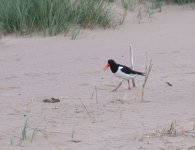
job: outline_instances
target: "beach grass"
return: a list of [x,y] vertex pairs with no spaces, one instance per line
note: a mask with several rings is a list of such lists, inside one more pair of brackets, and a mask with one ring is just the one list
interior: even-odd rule
[[191,3],[195,2],[195,0],[154,0],[158,2],[159,1],[164,1],[169,4],[174,4],[172,3],[181,4]]
[[111,27],[116,25],[115,16],[108,3],[102,0],[43,0],[0,0],[0,27],[1,33],[5,33],[4,34],[16,32],[22,34],[22,35],[29,34],[36,31],[40,32],[40,31],[44,33],[44,35],[55,35],[62,32],[66,33],[73,27],[78,26],[82,28],[89,28],[91,29],[95,27],[101,27],[106,28]]

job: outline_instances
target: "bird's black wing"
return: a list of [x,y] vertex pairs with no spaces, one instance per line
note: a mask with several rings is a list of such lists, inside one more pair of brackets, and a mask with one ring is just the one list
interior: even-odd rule
[[124,67],[120,70],[123,72],[127,74],[134,74],[137,75],[135,74],[145,76],[145,74],[144,73],[133,70],[126,66],[122,65],[119,66]]

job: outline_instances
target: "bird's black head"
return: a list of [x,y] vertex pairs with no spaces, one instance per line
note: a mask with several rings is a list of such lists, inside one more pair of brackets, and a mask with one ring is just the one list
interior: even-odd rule
[[108,62],[109,65],[111,66],[116,64],[116,63],[113,59],[109,59]]
[[108,62],[109,65],[112,72],[115,73],[118,69],[118,65],[113,59],[109,59]]

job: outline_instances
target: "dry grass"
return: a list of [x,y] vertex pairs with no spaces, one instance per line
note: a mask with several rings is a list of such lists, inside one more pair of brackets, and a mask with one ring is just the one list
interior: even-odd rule
[[[159,149],[163,150],[168,149],[181,149],[182,145],[179,145],[181,144],[176,141],[181,140],[186,140],[186,141],[191,138],[195,138],[195,131],[193,127],[193,125],[191,129],[188,128],[188,129],[182,126],[178,123],[175,120],[168,125],[164,127],[162,127],[156,128],[154,132],[146,133],[145,133],[138,138],[137,140],[141,142],[143,142],[147,144],[152,144],[153,142],[154,141],[159,140],[160,143],[161,141],[163,147],[159,147]],[[193,146],[191,146],[186,143],[185,145],[186,149],[190,149],[195,147]],[[183,146],[182,150],[184,148]],[[179,140],[176,140],[177,139]]]

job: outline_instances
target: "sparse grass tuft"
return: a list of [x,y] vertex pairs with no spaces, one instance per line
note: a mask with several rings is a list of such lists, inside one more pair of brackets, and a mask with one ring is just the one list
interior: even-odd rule
[[192,129],[187,129],[186,127],[186,129],[180,125],[175,121],[171,122],[168,126],[164,127],[156,128],[155,132],[149,133],[144,134],[141,138],[141,139],[146,138],[152,138],[157,137],[155,138],[159,137],[161,138],[164,137],[173,137],[184,136],[195,137],[195,131],[192,127]]
[[130,0],[122,0],[122,4],[123,8],[127,10],[129,8],[130,4]]
[[[27,118],[22,129],[21,135],[19,136],[15,136],[11,138],[11,140],[10,144],[13,145],[21,145],[23,141],[24,141],[28,140],[28,136],[31,135],[32,134],[31,140],[30,140],[32,143],[37,132],[41,132],[45,131],[37,128],[30,128],[28,124],[28,118]],[[28,135],[27,134],[28,132]]]
[[23,129],[22,128],[22,133],[21,140],[26,140],[27,136],[27,131],[28,119],[26,119]]
[[37,128],[34,128],[33,133],[31,138],[31,142],[33,142],[33,140],[35,136],[35,135],[38,130]]

